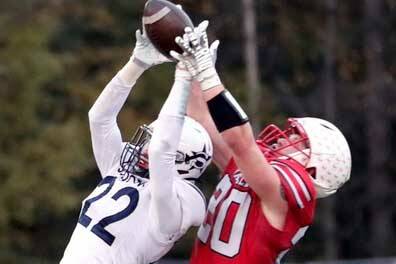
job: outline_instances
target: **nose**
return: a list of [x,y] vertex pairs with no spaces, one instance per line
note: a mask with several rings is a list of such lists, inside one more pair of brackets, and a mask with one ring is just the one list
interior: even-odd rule
[[287,140],[284,138],[279,138],[278,141],[278,148],[280,148],[287,145]]

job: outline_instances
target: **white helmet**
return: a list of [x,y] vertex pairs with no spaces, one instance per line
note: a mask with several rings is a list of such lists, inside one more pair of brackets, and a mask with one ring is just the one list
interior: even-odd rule
[[[209,135],[203,126],[191,118],[186,116],[175,160],[177,171],[182,178],[189,180],[197,180],[210,163],[213,155],[213,147]],[[156,120],[149,125],[140,126],[131,140],[125,147],[121,159],[120,164],[124,171],[132,173],[142,177],[149,177],[148,168],[148,161],[147,152],[141,150],[147,149],[153,130],[155,130]]]
[[[296,152],[289,156],[305,166],[306,170],[310,173],[317,192],[317,197],[322,198],[330,195],[336,192],[345,182],[349,180],[351,171],[351,153],[347,142],[344,136],[336,126],[325,120],[317,118],[305,117],[307,118],[290,118],[286,129],[282,131],[275,126],[271,125],[265,129],[260,135],[261,140],[265,143],[269,145],[276,139],[283,137],[289,141],[289,147],[293,146],[302,141],[306,141],[310,149],[300,149],[296,148]],[[291,134],[299,134],[302,138],[296,142],[290,142],[288,136]]]

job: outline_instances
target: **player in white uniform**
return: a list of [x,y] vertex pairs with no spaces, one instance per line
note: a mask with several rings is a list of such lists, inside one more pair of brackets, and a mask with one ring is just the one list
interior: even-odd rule
[[212,148],[210,139],[204,128],[192,119],[185,116],[191,81],[191,75],[182,69],[176,69],[175,81],[169,95],[160,112],[156,121],[148,126],[141,126],[130,142],[122,142],[121,134],[116,121],[117,116],[137,79],[148,67],[169,61],[157,52],[147,38],[138,30],[136,35],[137,41],[133,54],[130,60],[107,85],[89,112],[90,126],[94,155],[101,174],[102,180],[94,191],[83,201],[79,219],[63,257],[61,263],[107,264],[111,263],[118,264],[152,263],[167,253],[176,241],[192,226],[198,226],[203,222],[205,213],[205,201],[200,191],[192,182],[201,175],[211,160]]

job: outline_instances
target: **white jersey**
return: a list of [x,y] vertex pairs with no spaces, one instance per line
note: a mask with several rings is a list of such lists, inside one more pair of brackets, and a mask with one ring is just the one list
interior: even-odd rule
[[[115,119],[131,88],[124,85],[116,76],[106,87],[91,110],[96,116],[93,122],[90,122],[94,154],[103,179],[97,187],[83,202],[78,222],[60,264],[76,263],[103,264],[144,264],[156,261],[168,252],[176,240],[192,226],[198,226],[202,223],[205,213],[205,201],[200,191],[192,184],[174,175],[169,176],[174,178],[172,195],[178,199],[175,206],[180,207],[178,219],[170,218],[157,220],[153,195],[152,181],[123,171],[120,164],[121,155],[126,143],[122,142],[120,132]],[[171,234],[163,234],[159,228],[169,220],[180,224],[179,230]],[[156,170],[168,171],[163,167]],[[158,165],[165,166],[160,161]]]

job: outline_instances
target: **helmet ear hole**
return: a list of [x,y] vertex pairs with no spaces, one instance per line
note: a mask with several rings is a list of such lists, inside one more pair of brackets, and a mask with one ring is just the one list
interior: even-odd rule
[[306,170],[310,175],[312,178],[316,179],[316,168],[314,167],[309,167],[311,168],[306,168]]

